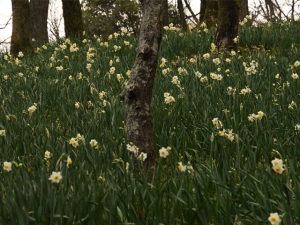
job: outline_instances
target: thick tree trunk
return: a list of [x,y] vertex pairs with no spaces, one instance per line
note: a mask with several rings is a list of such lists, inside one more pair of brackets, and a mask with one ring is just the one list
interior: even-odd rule
[[[216,25],[218,18],[218,0],[206,0],[204,16],[202,22],[205,22],[208,28],[216,27],[214,26]],[[226,1],[224,2],[229,2],[227,1]]]
[[63,15],[64,19],[65,30],[65,34],[67,38],[72,37],[78,37],[78,38],[82,37],[83,33],[83,22],[82,17],[81,6],[79,0],[62,0]]
[[12,31],[10,51],[12,55],[17,56],[19,51],[25,52],[32,49],[31,41],[30,38],[31,38],[30,31],[30,6],[28,0],[12,0],[13,25]]
[[[199,20],[200,18],[200,23],[204,22],[206,23],[208,27],[215,27],[213,26],[217,23],[218,15],[218,0],[201,0],[200,11],[200,15]],[[249,11],[248,0],[238,0],[239,12],[239,19],[242,20],[248,15],[249,15]]]
[[154,137],[153,122],[151,111],[152,90],[158,62],[158,54],[162,37],[162,21],[163,15],[162,0],[142,0],[143,15],[138,46],[136,53],[136,57],[134,65],[131,71],[131,76],[126,87],[120,96],[124,99],[126,116],[127,137],[127,141],[132,143],[139,148],[139,152],[147,153],[147,158],[144,163],[146,169],[151,167],[156,159],[156,153]]
[[37,43],[45,43],[49,42],[48,35],[47,24],[48,14],[49,0],[30,0],[31,18],[31,38],[35,39]]
[[163,24],[164,26],[168,26],[169,24],[168,9],[168,0],[163,0]]
[[188,28],[187,23],[185,19],[184,7],[183,6],[182,0],[177,0],[178,6],[178,10],[180,18],[180,24],[183,30],[186,31],[187,31]]
[[242,20],[248,15],[249,15],[249,11],[248,0],[240,0],[238,1],[239,5],[239,19]]
[[218,28],[216,34],[216,39],[215,41],[219,51],[226,51],[237,50],[237,45],[233,40],[237,35],[238,37],[239,14],[238,0],[229,0],[225,1],[223,0],[219,0],[218,3],[219,9],[218,24]]

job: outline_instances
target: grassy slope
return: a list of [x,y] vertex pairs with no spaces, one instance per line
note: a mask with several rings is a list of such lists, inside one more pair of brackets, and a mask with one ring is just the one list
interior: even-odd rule
[[[37,53],[19,58],[21,62],[17,66],[14,59],[3,54],[0,59],[0,130],[6,130],[6,137],[0,136],[0,162],[14,161],[12,171],[1,171],[0,178],[1,197],[0,206],[0,224],[176,224],[232,224],[240,220],[245,224],[268,224],[268,216],[272,211],[284,215],[284,224],[300,223],[299,214],[299,178],[297,174],[299,167],[299,132],[295,131],[295,126],[300,123],[300,114],[298,106],[289,107],[293,100],[299,106],[299,80],[291,77],[291,73],[299,73],[300,67],[293,66],[295,61],[300,60],[300,35],[298,23],[288,24],[274,24],[262,28],[240,27],[240,52],[233,56],[218,55],[210,52],[214,31],[205,32],[201,30],[186,34],[179,32],[165,32],[160,55],[167,60],[165,66],[158,68],[153,99],[153,111],[155,126],[157,151],[162,147],[170,146],[172,150],[167,158],[157,158],[157,175],[152,180],[134,173],[127,150],[123,106],[118,96],[127,80],[126,72],[131,69],[135,55],[136,38],[124,36],[108,40],[108,48],[95,39],[77,42],[78,52],[70,52],[71,43],[64,42],[47,45],[47,50],[40,46]],[[272,169],[272,161],[275,157],[284,159],[285,169],[283,174],[276,174]],[[53,171],[61,171],[63,178],[59,184],[52,184],[48,179]],[[193,165],[194,172],[180,172],[177,168],[178,162]],[[70,139],[79,133],[84,136],[76,149],[69,144]],[[260,111],[265,113],[261,120],[249,122],[247,117]],[[224,128],[233,132],[233,142],[218,134]],[[168,92],[177,100],[169,105],[164,103],[164,92]],[[251,61],[255,66],[256,74],[246,75],[244,64],[249,68]],[[223,123],[223,128],[218,130],[211,122],[216,117]],[[219,81],[211,78],[210,73],[222,74],[223,78]],[[98,149],[91,147],[89,143],[92,138],[99,142]],[[36,103],[37,110],[30,115],[27,109]],[[172,76],[178,76],[180,84],[172,84]],[[44,151],[51,151],[51,159],[44,159]],[[252,91],[244,95],[239,93],[248,86]],[[87,52],[94,54],[91,58],[94,62],[87,62]],[[228,95],[228,86],[236,90],[235,94]],[[67,156],[72,158],[73,164],[67,167]],[[186,69],[186,75],[178,73],[179,67]],[[215,65],[213,58],[220,58],[221,64]],[[212,56],[205,60],[202,55],[209,52]],[[93,64],[90,73],[86,68],[88,63]],[[115,67],[115,72],[109,75],[110,67]],[[106,92],[103,98],[98,97],[102,90]],[[194,75],[198,71],[202,74],[201,79]],[[116,77],[117,73],[123,75],[119,82]],[[125,44],[124,40],[129,41],[132,47]],[[126,173],[126,163],[131,165]],[[114,46],[122,46],[116,52]],[[63,67],[62,71],[56,70],[59,66]],[[167,74],[163,74],[163,70],[168,68]],[[77,101],[80,108],[74,107]]]

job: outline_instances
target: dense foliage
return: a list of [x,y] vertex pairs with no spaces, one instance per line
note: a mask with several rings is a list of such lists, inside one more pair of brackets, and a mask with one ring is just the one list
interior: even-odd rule
[[133,0],[126,0],[128,1],[120,0],[83,0],[83,18],[86,32],[90,35],[101,35],[105,37],[115,32],[120,32],[121,28],[125,28],[137,34],[139,31],[140,22],[141,14],[141,6],[139,1]]
[[245,25],[241,27],[238,40],[241,46],[239,52],[223,55],[217,53],[213,44],[215,30],[207,30],[205,26],[186,34],[171,26],[165,29],[153,98],[153,110],[157,149],[157,159],[154,176],[150,178],[136,171],[127,150],[126,129],[124,122],[124,108],[119,96],[129,76],[134,59],[137,39],[126,32],[109,36],[107,40],[93,37],[78,41],[67,39],[57,43],[41,46],[31,55],[20,54],[15,58],[6,53],[0,55],[0,165],[0,224],[150,224],[269,224],[269,215],[278,223],[277,212],[285,224],[299,224],[299,172],[300,98],[300,87],[298,75],[300,71],[300,39],[299,22],[289,23],[270,23],[257,27]]

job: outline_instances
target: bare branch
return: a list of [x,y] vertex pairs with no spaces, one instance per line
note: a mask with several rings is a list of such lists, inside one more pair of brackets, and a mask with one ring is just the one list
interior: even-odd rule
[[0,27],[0,29],[5,29],[8,25],[12,18],[12,14],[9,19],[4,26],[5,27]]
[[63,20],[63,17],[61,13],[57,13],[57,11],[59,11],[61,7],[62,6],[55,3],[58,3],[52,0],[50,1],[49,10],[48,21],[49,39],[52,41],[56,41],[60,39],[60,32],[61,24]]
[[287,21],[288,19],[289,21],[288,15],[287,13],[286,15],[280,6],[277,0],[274,0],[276,4],[274,4],[275,8],[280,11],[280,15],[283,15]]
[[190,6],[190,4],[191,3],[187,2],[187,0],[184,0],[185,3],[187,8],[191,14],[197,25],[199,22],[199,21],[197,17],[194,13]]
[[12,37],[11,36],[7,38],[2,41],[0,41],[0,45],[7,44],[11,43],[6,40],[8,40]]

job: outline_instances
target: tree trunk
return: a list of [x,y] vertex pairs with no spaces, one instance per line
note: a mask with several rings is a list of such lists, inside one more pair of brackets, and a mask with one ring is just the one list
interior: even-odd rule
[[185,19],[184,7],[183,6],[182,0],[177,0],[178,4],[178,10],[180,17],[180,24],[183,30],[186,31],[187,31],[188,28],[187,23]]
[[229,0],[225,1],[223,0],[219,0],[218,3],[219,10],[218,23],[218,28],[216,34],[216,41],[215,41],[219,51],[226,51],[237,50],[237,44],[232,40],[238,35],[239,13],[238,0]]
[[248,15],[249,15],[249,11],[248,0],[240,0],[238,1],[239,5],[239,19],[242,20]]
[[[215,27],[215,26],[217,22],[218,16],[218,0],[206,0],[205,9],[203,20],[202,22],[205,22],[208,28],[210,28]],[[226,1],[224,2],[229,2],[227,1]]]
[[271,20],[275,15],[275,13],[274,4],[272,0],[265,0],[266,8],[268,13],[267,14],[267,15],[268,18],[266,19]]
[[63,15],[64,19],[65,30],[65,34],[66,38],[72,37],[76,37],[81,38],[83,34],[83,22],[82,17],[81,6],[79,0],[62,0]]
[[162,23],[163,15],[162,0],[142,0],[142,8],[143,14],[138,47],[136,51],[136,57],[133,68],[132,67],[130,80],[120,96],[124,99],[126,116],[127,137],[127,141],[132,143],[139,148],[139,152],[147,153],[147,158],[144,163],[145,169],[151,168],[156,159],[156,153],[154,137],[153,122],[151,111],[152,90],[158,62],[158,54],[160,45],[162,38]]
[[[291,17],[292,21],[295,21],[295,7],[296,3],[295,0],[292,0],[291,7]],[[273,7],[274,9],[274,6]]]
[[49,0],[30,0],[31,18],[31,38],[35,39],[37,43],[45,43],[49,42],[48,35],[47,24],[48,14]]
[[163,0],[163,24],[164,26],[168,26],[169,24],[168,9],[168,0]]
[[12,55],[17,56],[20,51],[25,52],[29,50],[32,50],[30,29],[30,6],[28,0],[11,0],[12,4],[13,22],[11,41],[10,51]]
[[[200,11],[200,23],[205,22],[209,28],[214,26],[216,24],[218,16],[218,0],[201,0]],[[238,0],[239,12],[239,19],[242,20],[248,15],[249,15],[249,11],[248,0]]]
[[200,16],[199,17],[200,23],[204,22],[204,17],[206,8],[206,4],[207,0],[201,0],[200,7]]

